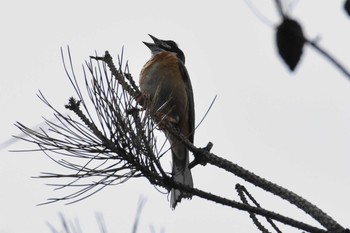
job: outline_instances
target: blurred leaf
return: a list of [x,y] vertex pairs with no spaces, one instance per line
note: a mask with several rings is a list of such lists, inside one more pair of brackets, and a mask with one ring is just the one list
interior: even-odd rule
[[286,62],[290,69],[290,70],[294,71],[295,68],[299,61],[302,54],[303,47],[305,40],[303,34],[302,29],[298,22],[294,20],[288,18],[284,18],[281,24],[277,28],[276,40],[277,42],[278,51],[283,60]]
[[346,0],[344,6],[344,8],[348,15],[350,16],[350,0]]

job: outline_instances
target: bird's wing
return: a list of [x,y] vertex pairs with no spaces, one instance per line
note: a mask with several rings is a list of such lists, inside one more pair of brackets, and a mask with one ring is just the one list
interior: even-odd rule
[[195,113],[194,102],[193,91],[190,78],[186,68],[184,64],[183,63],[179,61],[179,66],[182,78],[185,83],[186,87],[186,91],[188,100],[189,107],[188,105],[189,122],[190,126],[189,127],[191,134],[190,132],[189,139],[192,144],[194,141],[195,121]]

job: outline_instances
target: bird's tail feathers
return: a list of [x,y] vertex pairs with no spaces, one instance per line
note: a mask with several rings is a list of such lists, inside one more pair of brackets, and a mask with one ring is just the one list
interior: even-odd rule
[[[189,151],[182,144],[181,146],[186,150],[182,152],[186,155],[179,159],[179,156],[176,155],[176,149],[173,149],[172,154],[173,152],[173,177],[174,181],[188,186],[193,188],[193,181],[191,172],[189,168],[188,169],[189,161],[189,155],[188,157]],[[183,198],[188,198],[188,199],[192,198],[192,194],[184,192],[177,189],[172,189],[171,192],[171,196],[170,200],[171,206],[173,209],[176,207],[177,203],[181,202],[182,197]]]

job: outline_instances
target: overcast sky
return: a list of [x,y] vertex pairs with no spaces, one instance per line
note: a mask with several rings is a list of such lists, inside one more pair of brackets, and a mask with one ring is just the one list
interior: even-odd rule
[[[0,125],[0,143],[19,133],[13,124],[17,121],[33,127],[42,121],[41,115],[50,119],[53,113],[35,96],[40,89],[53,105],[63,111],[68,99],[74,92],[64,72],[60,54],[60,46],[70,46],[77,75],[82,78],[81,63],[96,51],[102,55],[106,49],[116,56],[124,46],[132,75],[136,80],[143,65],[150,57],[149,49],[141,42],[150,40],[148,33],[163,39],[171,39],[177,42],[186,55],[186,64],[193,85],[197,120],[201,119],[216,94],[217,99],[208,116],[196,132],[195,143],[198,147],[205,146],[209,140],[214,143],[212,152],[242,166],[259,175],[291,190],[317,205],[340,223],[349,228],[350,188],[350,81],[326,60],[311,48],[306,47],[301,62],[294,73],[290,73],[276,53],[273,26],[280,22],[273,1],[251,1],[267,19],[269,24],[256,17],[245,1],[118,1],[28,1],[9,1],[0,8],[1,52],[0,104],[2,111]],[[0,233],[50,232],[47,222],[60,229],[59,211],[70,219],[79,219],[83,232],[98,232],[95,216],[96,211],[103,214],[109,232],[130,232],[140,197],[147,199],[142,213],[139,232],[151,232],[149,227],[153,226],[157,232],[214,232],[219,228],[221,232],[257,232],[246,213],[211,203],[196,197],[189,201],[184,200],[175,211],[171,210],[166,195],[160,193],[144,179],[132,180],[120,186],[112,186],[81,202],[69,206],[59,203],[37,207],[48,198],[68,194],[69,190],[57,192],[44,184],[50,181],[30,178],[44,171],[63,171],[42,153],[9,153],[7,149],[25,149],[34,147],[22,141],[0,151]],[[342,9],[343,1],[300,1],[290,9],[290,14],[300,21],[308,38],[315,39],[343,63],[350,67],[349,34],[350,20]],[[195,187],[233,199],[238,200],[234,187],[237,182],[246,184],[240,179],[209,165],[205,167],[198,166],[192,171]],[[250,190],[261,202],[262,206],[314,224],[311,219],[282,201],[247,184]]]

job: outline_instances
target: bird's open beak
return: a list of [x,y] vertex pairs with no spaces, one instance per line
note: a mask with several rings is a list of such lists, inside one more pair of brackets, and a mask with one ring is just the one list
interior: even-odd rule
[[150,34],[148,34],[154,42],[155,44],[159,44],[160,42],[160,40],[159,39],[155,37]]
[[162,41],[157,38],[149,34],[149,35],[153,41],[155,43],[143,42],[151,51],[155,51],[158,46],[161,42]]
[[150,48],[151,47],[155,45],[152,43],[147,42],[143,41],[142,41],[146,46]]
[[153,43],[145,42],[143,41],[144,44],[151,50],[157,46]]

